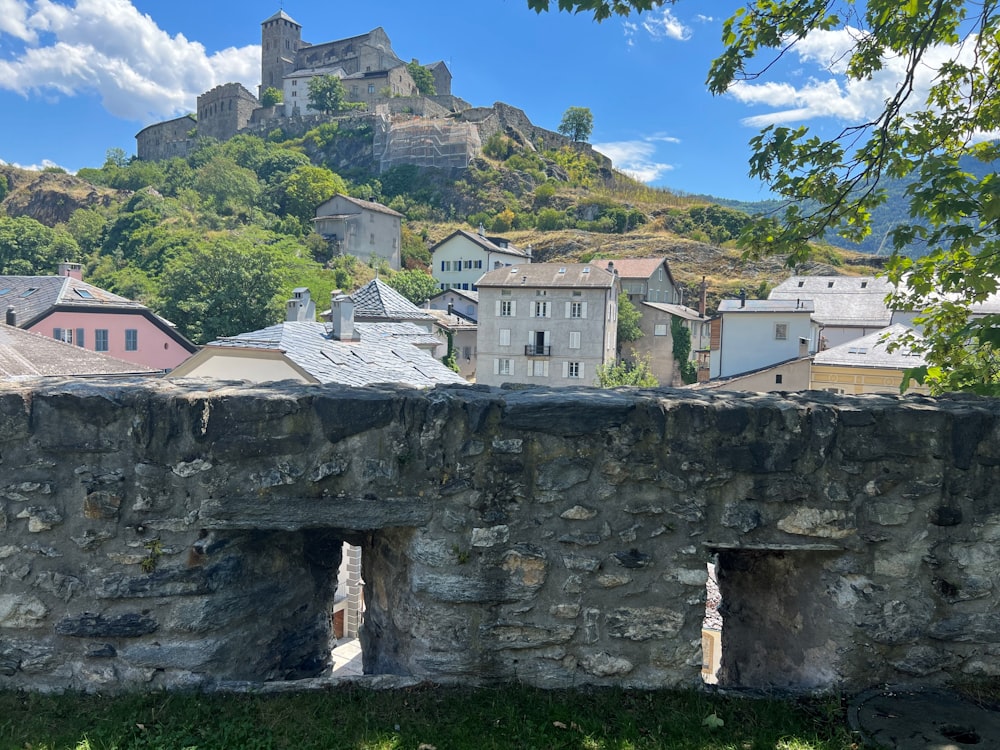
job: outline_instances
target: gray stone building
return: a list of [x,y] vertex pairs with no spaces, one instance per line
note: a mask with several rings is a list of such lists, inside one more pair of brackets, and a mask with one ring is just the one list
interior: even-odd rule
[[399,270],[401,266],[400,255],[402,214],[376,202],[366,201],[339,194],[317,207],[314,222],[314,230],[330,242],[338,254],[344,255],[349,254],[366,261],[370,260],[373,256],[385,260],[393,270]]

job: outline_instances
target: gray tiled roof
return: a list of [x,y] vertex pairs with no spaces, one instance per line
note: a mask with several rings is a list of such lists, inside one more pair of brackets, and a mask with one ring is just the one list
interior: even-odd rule
[[774,288],[769,295],[769,299],[778,300],[811,299],[815,306],[814,320],[825,325],[888,326],[891,320],[891,311],[885,303],[885,298],[894,288],[887,279],[868,276],[864,277],[834,276],[792,276]]
[[923,339],[919,334],[906,326],[895,324],[879,331],[814,354],[814,363],[818,364],[903,369],[922,366],[926,363],[922,355],[912,351],[911,347],[903,346],[892,352],[888,352],[888,345],[894,341],[900,341],[905,334],[911,334],[919,341]]
[[49,338],[45,336],[6,325],[0,325],[0,379],[19,379],[42,376],[160,375],[159,371]]
[[477,282],[477,287],[528,287],[547,288],[556,287],[579,288],[611,288],[616,282],[615,275],[592,264],[554,263],[533,263],[504,267],[487,272]]
[[700,321],[707,321],[709,317],[700,315],[698,311],[683,305],[667,303],[643,302],[641,304],[670,314],[686,320]]
[[404,320],[433,320],[433,317],[413,304],[393,288],[376,278],[350,295],[355,305],[354,310],[355,320],[361,320],[365,319],[374,320],[395,321]]
[[809,299],[767,300],[748,299],[744,301],[737,299],[720,300],[717,313],[753,313],[768,312],[791,313],[814,313],[813,301]]
[[479,295],[478,291],[458,289],[459,288],[451,288],[446,290],[442,290],[435,294],[429,299],[433,300],[447,294],[453,294],[464,297],[476,304],[479,302]]
[[518,258],[529,258],[528,253],[513,245],[508,243],[505,239],[497,237],[487,237],[473,232],[469,232],[465,230],[457,230],[432,247],[431,250],[432,255],[439,248],[456,236],[460,235],[471,241],[490,253],[497,253],[509,255]]
[[[341,194],[337,194],[332,200],[339,198],[360,208],[396,217],[403,218],[402,214],[382,204],[376,202],[368,201]],[[321,216],[316,218],[325,218]]]
[[292,362],[323,383],[335,383],[353,386],[362,386],[380,383],[397,383],[418,387],[428,387],[441,383],[467,383],[464,379],[425,351],[415,345],[415,340],[434,338],[414,325],[407,323],[356,323],[355,327],[360,335],[360,341],[346,342],[329,340],[326,324],[316,322],[285,322],[271,327],[211,342],[206,348],[243,348],[280,351]]

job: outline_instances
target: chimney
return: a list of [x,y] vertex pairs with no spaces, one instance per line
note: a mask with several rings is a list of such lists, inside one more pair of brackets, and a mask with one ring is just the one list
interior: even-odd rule
[[699,314],[702,318],[706,316],[707,308],[707,285],[706,276],[703,276],[700,286],[699,307]]
[[311,295],[309,289],[305,287],[300,287],[293,290],[293,298],[286,301],[286,322],[294,322],[315,321],[315,304],[311,299]]
[[485,237],[485,230],[483,225],[481,221],[478,227],[478,235],[481,237]]
[[532,259],[532,252],[533,252],[531,244],[529,243],[526,248],[525,250],[525,254],[528,259]]
[[613,261],[609,260],[607,266],[607,270],[614,275],[617,275],[617,270],[615,269]]
[[352,297],[344,294],[341,290],[334,290],[331,294],[331,328],[330,339],[340,341],[356,341],[361,339],[355,334],[354,323],[354,301]]
[[743,308],[745,307],[747,297],[745,289],[741,289],[739,297],[740,301],[740,307]]
[[447,306],[447,312],[449,316],[454,314],[454,307],[452,302],[449,302]]
[[64,277],[69,277],[78,280],[82,280],[82,265],[79,263],[63,261],[58,266],[58,275]]
[[805,337],[799,337],[799,350],[798,357],[804,357],[809,354],[810,344],[810,339]]
[[6,313],[6,325],[13,327],[17,327],[17,315],[15,310],[13,306],[8,306]]

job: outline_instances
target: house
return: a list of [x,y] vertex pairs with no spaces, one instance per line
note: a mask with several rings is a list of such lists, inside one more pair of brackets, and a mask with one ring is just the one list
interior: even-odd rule
[[710,326],[709,318],[688,307],[677,304],[642,302],[637,306],[641,314],[639,325],[643,335],[637,340],[623,344],[622,353],[626,359],[640,358],[648,361],[651,372],[662,385],[678,386],[682,384],[680,371],[675,360],[673,341],[673,322],[676,318],[691,335],[691,349],[688,356],[689,361],[698,363],[700,350],[695,347],[704,344],[706,352]]
[[477,337],[478,327],[477,322],[455,311],[444,311],[431,309],[428,312],[435,317],[437,328],[445,339],[434,352],[434,356],[441,361],[448,355],[449,342],[455,353],[455,361],[459,368],[459,374],[468,381],[476,381],[477,359]]
[[367,262],[375,257],[386,261],[393,270],[399,270],[401,266],[401,226],[402,214],[376,202],[367,201],[339,194],[318,206],[313,222],[315,231],[326,239],[338,255],[352,255]]
[[615,362],[617,342],[617,299],[620,289],[617,275],[588,264],[543,263],[499,268],[488,272],[479,279],[480,312],[477,345],[479,358],[483,360],[477,371],[477,382],[497,386],[508,382],[553,385],[591,385],[595,382],[597,366]]
[[57,276],[0,276],[0,303],[12,325],[154,370],[171,370],[197,350],[197,346],[177,331],[175,326],[145,306],[82,281],[80,263],[61,263]]
[[299,319],[298,314],[309,305],[289,305],[286,321],[264,329],[219,339],[208,344],[182,365],[171,371],[170,378],[203,377],[230,380],[241,380],[258,383],[293,379],[303,383],[335,383],[352,386],[363,386],[381,383],[397,383],[421,388],[443,383],[466,383],[463,378],[434,358],[432,352],[441,343],[437,337],[411,322],[362,322],[354,320],[355,304],[353,298],[335,291],[331,298],[330,323]]
[[[926,364],[922,354],[903,342],[905,335],[915,336],[918,341],[922,338],[909,327],[899,324],[895,324],[882,330],[816,353],[812,361],[810,389],[846,394],[887,393],[899,393],[904,371],[908,369],[922,366]],[[929,393],[929,388],[912,382],[906,392]],[[898,346],[889,350],[894,341]]]
[[[354,319],[359,322],[378,323],[394,323],[409,322],[428,333],[433,333],[435,318],[427,311],[416,306],[395,289],[379,279],[376,278],[351,294],[354,306]],[[323,316],[327,320],[325,312]]]
[[593,261],[593,265],[609,271],[614,270],[620,276],[622,291],[628,295],[631,302],[637,306],[642,302],[681,304],[683,300],[682,292],[672,276],[666,257],[648,258],[602,259]]
[[894,288],[887,279],[869,276],[856,277],[846,276],[792,276],[774,288],[767,298],[771,300],[811,300],[814,307],[813,319],[819,327],[820,341],[819,349],[835,346],[886,328],[892,322],[892,312],[886,303],[886,297]]
[[162,375],[162,371],[149,368],[86,349],[33,332],[20,329],[8,323],[0,326],[0,380],[20,380],[36,377],[123,377],[141,376],[149,377]]
[[516,264],[522,266],[531,263],[530,250],[521,250],[502,237],[486,237],[481,226],[478,233],[457,230],[431,248],[432,261],[431,266],[432,274],[442,290],[457,289],[476,292],[478,279],[486,272],[499,268]]
[[478,320],[478,313],[479,295],[477,291],[458,289],[448,289],[440,292],[429,299],[428,304],[429,309],[443,311],[452,310],[472,320]]
[[789,361],[816,351],[818,340],[818,326],[810,319],[814,311],[812,300],[748,300],[743,296],[739,299],[721,301],[712,322],[710,369],[711,378],[725,378],[770,366],[779,362]]

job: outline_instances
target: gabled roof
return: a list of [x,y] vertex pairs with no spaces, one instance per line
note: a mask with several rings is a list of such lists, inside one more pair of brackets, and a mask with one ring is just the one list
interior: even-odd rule
[[887,279],[868,276],[860,277],[838,276],[792,276],[774,288],[768,296],[772,300],[811,299],[815,308],[814,320],[823,325],[856,326],[889,326],[892,313],[884,299],[894,288]]
[[477,282],[477,287],[500,287],[553,288],[557,287],[568,288],[612,288],[617,281],[616,276],[603,269],[595,267],[591,264],[530,263],[519,266],[507,266],[486,273]]
[[319,213],[322,208],[328,204],[339,198],[362,209],[385,214],[399,218],[404,218],[404,215],[386,206],[376,202],[367,201],[341,194],[337,194],[320,205],[317,209],[317,215],[315,219],[326,218]]
[[301,24],[299,24],[286,13],[281,9],[270,17],[266,19],[261,23],[268,23],[272,21],[279,20],[284,20],[289,22],[297,26],[301,27]]
[[918,342],[923,340],[920,334],[901,324],[895,324],[879,331],[819,352],[814,355],[814,364],[823,365],[849,366],[894,369],[905,369],[922,366],[927,363],[922,354],[914,351],[911,346],[901,346],[894,351],[888,351],[889,343],[900,342],[906,334],[911,334]]
[[198,347],[178,332],[173,324],[157,315],[146,306],[69,276],[0,276],[0,313],[12,307],[17,316],[17,327],[27,328],[36,324],[52,313],[58,311],[65,311],[130,313],[143,316],[167,334],[189,352],[194,352]]
[[477,245],[487,252],[503,254],[526,259],[530,257],[528,253],[507,242],[504,238],[496,237],[490,237],[463,230],[457,230],[447,237],[434,245],[429,251],[433,253],[457,236],[461,236]]
[[466,290],[455,288],[451,288],[446,290],[442,290],[431,296],[430,300],[434,300],[446,294],[454,294],[463,297],[476,304],[479,302],[479,295],[478,291]]
[[[329,339],[326,324],[315,322],[285,322],[267,328],[217,340],[208,344],[198,356],[209,355],[213,350],[236,349],[278,352],[321,383],[335,383],[352,386],[364,386],[379,383],[396,383],[418,387],[428,387],[441,383],[467,383],[463,378],[416,345],[416,341],[431,339],[440,342],[415,325],[408,323],[355,323],[355,329],[360,335],[360,341],[345,342]],[[240,379],[237,371],[233,379]]]
[[18,380],[33,377],[67,376],[72,377],[141,375],[146,376],[158,376],[162,372],[53,339],[36,333],[5,325],[0,325],[0,380]]
[[433,316],[417,307],[389,285],[376,278],[350,295],[355,304],[354,311],[355,320],[403,321],[408,320],[433,320]]
[[661,266],[666,270],[669,280],[674,283],[666,257],[652,258],[595,259],[592,264],[607,270],[610,263],[622,279],[648,279],[655,274]]
[[791,314],[798,313],[814,313],[814,302],[810,299],[766,300],[748,299],[744,301],[737,299],[721,300],[716,311],[720,314],[725,313],[787,313]]
[[455,312],[449,313],[443,310],[429,310],[428,312],[435,317],[435,325],[444,330],[453,332],[464,331],[478,331],[478,326],[477,322],[462,314]]
[[641,305],[665,312],[673,316],[687,320],[698,321],[708,321],[710,317],[701,315],[698,311],[683,305],[666,303],[642,302]]

